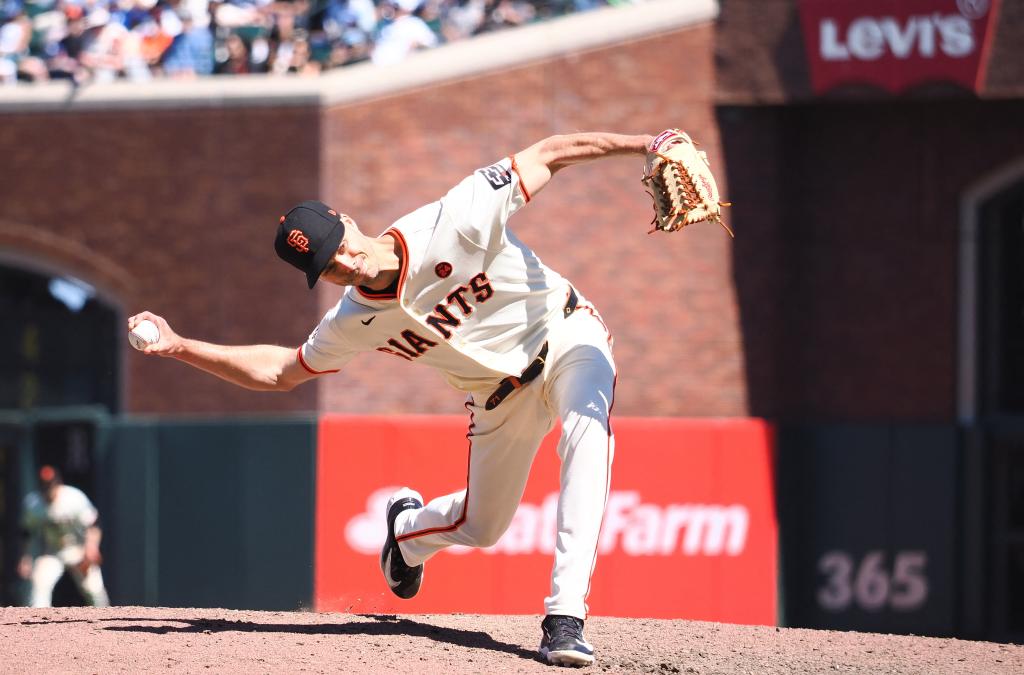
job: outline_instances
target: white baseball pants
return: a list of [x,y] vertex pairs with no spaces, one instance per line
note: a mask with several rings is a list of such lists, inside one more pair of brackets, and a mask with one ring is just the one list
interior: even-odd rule
[[424,508],[404,511],[396,518],[395,531],[405,563],[415,567],[446,547],[457,544],[478,547],[495,545],[511,522],[522,497],[537,448],[556,420],[561,421],[561,436],[557,450],[561,463],[555,554],[550,593],[544,602],[546,614],[564,614],[586,619],[590,580],[596,561],[598,539],[609,490],[614,441],[609,419],[613,401],[615,370],[608,331],[596,311],[582,297],[574,314],[559,320],[548,336],[549,351],[543,373],[488,412],[483,406],[491,391],[471,394],[466,405],[470,412],[468,488],[430,501]]
[[77,587],[89,605],[97,607],[109,607],[109,600],[104,584],[100,566],[91,565],[86,575],[82,574],[76,566],[84,557],[80,547],[76,547],[70,550],[66,549],[61,552],[60,557],[56,555],[42,555],[35,558],[32,570],[31,581],[30,606],[35,608],[52,607],[52,593],[57,583],[66,571],[70,572]]

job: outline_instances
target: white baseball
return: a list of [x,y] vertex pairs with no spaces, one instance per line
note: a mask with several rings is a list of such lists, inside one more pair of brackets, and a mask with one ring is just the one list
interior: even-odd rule
[[155,343],[160,339],[159,330],[155,323],[149,320],[142,320],[129,333],[128,338],[131,345],[138,350],[143,350],[147,345]]

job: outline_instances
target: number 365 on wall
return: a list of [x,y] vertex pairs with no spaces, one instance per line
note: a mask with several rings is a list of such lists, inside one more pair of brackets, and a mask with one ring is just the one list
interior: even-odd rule
[[854,605],[865,611],[882,611],[887,607],[897,611],[908,612],[919,608],[927,601],[929,589],[926,573],[927,555],[924,551],[902,551],[895,554],[891,570],[887,565],[884,551],[869,551],[859,562],[845,551],[834,550],[824,553],[819,560],[818,569],[825,577],[825,583],[817,590],[817,600],[820,607],[826,611],[837,612],[843,611]]

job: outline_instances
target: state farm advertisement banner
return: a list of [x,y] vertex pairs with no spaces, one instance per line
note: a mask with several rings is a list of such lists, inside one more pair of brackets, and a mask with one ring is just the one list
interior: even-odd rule
[[999,0],[799,0],[800,17],[814,91],[820,94],[842,85],[873,85],[896,94],[917,85],[940,82],[953,83],[973,91],[981,90],[987,67],[990,36],[999,8]]
[[[600,552],[588,602],[594,615],[676,618],[755,624],[776,623],[777,539],[772,470],[773,437],[770,426],[759,420],[700,420],[613,418],[616,446],[611,492],[599,544]],[[384,505],[395,488],[406,485],[417,489],[427,499],[465,489],[468,449],[466,417],[364,417],[326,416],[320,420],[318,447],[315,601],[316,610],[364,613],[478,613],[543,614],[543,598],[549,593],[559,475],[556,432],[548,436],[538,453],[525,494],[511,527],[491,549],[449,548],[427,561],[422,589],[416,598],[405,602],[391,595],[379,570],[379,554],[386,535]]]

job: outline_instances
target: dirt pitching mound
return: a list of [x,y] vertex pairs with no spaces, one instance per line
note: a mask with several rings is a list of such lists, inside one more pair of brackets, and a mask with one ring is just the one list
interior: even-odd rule
[[[381,615],[116,607],[35,609],[0,607],[0,673],[136,673],[142,671],[169,673],[487,673],[560,673],[537,659],[540,616],[420,615]],[[597,663],[587,671],[622,673],[908,673],[1024,673],[1024,646],[944,639],[664,620],[593,617],[586,624],[586,634],[597,650]]]

